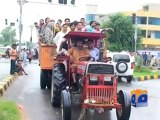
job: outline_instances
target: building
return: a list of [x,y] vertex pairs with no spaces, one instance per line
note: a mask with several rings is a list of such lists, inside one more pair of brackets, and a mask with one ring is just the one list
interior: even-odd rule
[[96,15],[97,11],[97,7],[99,6],[92,4],[87,4],[86,7],[86,12],[85,16],[86,22],[88,25],[90,21],[95,20]]
[[[132,16],[133,13],[135,13],[137,18],[137,23],[138,29],[139,27],[142,32],[143,37],[142,44],[144,50],[159,50],[160,48],[160,11],[159,13],[160,9],[160,4],[146,4],[141,7],[143,8],[135,12],[132,11],[128,12],[123,12],[124,14],[128,16]],[[97,20],[101,22],[104,22],[107,18],[108,14],[107,16],[102,15],[98,15],[98,19]]]
[[[148,4],[144,5],[142,9],[137,11],[136,13],[135,11],[137,19],[137,24],[139,28],[140,28],[142,32],[143,38],[142,42],[143,48],[148,49],[160,49],[160,11],[159,13],[160,9],[160,4]],[[131,16],[134,13],[132,12],[126,12],[123,14]]]

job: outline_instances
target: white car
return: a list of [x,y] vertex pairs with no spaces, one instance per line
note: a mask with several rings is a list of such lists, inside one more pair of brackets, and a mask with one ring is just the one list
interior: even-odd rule
[[114,66],[115,73],[118,77],[118,80],[121,80],[122,77],[125,77],[127,80],[127,82],[131,82],[133,78],[133,74],[134,62],[134,56],[132,56],[127,52],[119,52],[121,53],[115,52],[111,52],[113,53],[107,53],[107,57],[110,57],[111,59],[111,61]]

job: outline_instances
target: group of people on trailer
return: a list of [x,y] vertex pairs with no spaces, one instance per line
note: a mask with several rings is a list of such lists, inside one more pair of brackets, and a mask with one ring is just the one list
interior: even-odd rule
[[83,18],[81,18],[79,22],[77,21],[70,23],[70,19],[66,18],[64,21],[64,23],[61,27],[61,21],[59,19],[54,27],[53,20],[50,20],[50,18],[48,16],[45,20],[45,24],[43,20],[44,19],[40,19],[40,23],[35,22],[35,27],[37,28],[38,38],[40,43],[49,44],[56,44],[57,48],[57,53],[63,53],[59,51],[65,51],[64,54],[70,57],[71,67],[72,77],[75,84],[76,82],[76,78],[77,66],[80,61],[79,59],[82,57],[91,57],[95,59],[96,62],[99,58],[99,51],[98,47],[100,47],[100,41],[97,42],[96,46],[95,48],[94,41],[95,40],[90,39],[76,38],[75,40],[71,40],[70,44],[71,48],[69,50],[68,46],[68,42],[67,39],[64,38],[65,35],[71,31],[78,32],[90,32],[101,33],[100,24],[95,21],[91,21],[88,26],[85,23],[85,19]]

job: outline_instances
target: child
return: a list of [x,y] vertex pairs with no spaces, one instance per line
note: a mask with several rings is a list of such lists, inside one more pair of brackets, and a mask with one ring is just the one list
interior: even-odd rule
[[22,61],[21,60],[17,60],[16,69],[16,73],[17,71],[18,75],[23,75],[23,73],[26,75],[28,75],[25,71],[23,67],[22,66]]

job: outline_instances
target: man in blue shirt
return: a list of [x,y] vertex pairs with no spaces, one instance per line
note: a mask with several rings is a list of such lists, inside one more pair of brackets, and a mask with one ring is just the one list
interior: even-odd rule
[[99,49],[94,47],[94,43],[93,40],[89,39],[88,42],[88,48],[90,52],[90,56],[96,59],[95,60],[96,62],[99,58]]

